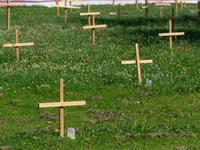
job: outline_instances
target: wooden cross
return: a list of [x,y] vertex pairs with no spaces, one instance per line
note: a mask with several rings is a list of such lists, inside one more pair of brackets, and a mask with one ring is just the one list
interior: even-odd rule
[[104,28],[108,26],[106,24],[100,25],[95,25],[95,15],[100,14],[100,12],[91,12],[89,13],[80,13],[80,15],[88,15],[86,16],[91,15],[92,15],[92,25],[84,26],[83,25],[82,29],[92,29],[92,42],[94,45],[95,41],[95,28]]
[[178,32],[172,33],[171,24],[171,20],[169,20],[169,33],[160,33],[157,35],[162,36],[169,36],[170,38],[169,37],[170,41],[170,48],[172,51],[172,36],[180,35],[184,35],[186,33],[182,32]]
[[40,103],[38,104],[38,108],[56,107],[59,107],[59,114],[60,112],[59,118],[60,130],[59,130],[61,138],[62,137],[64,137],[64,106],[71,106],[86,105],[86,101],[74,101],[64,102],[63,91],[63,79],[60,79],[59,82],[59,98],[60,102],[44,103]]
[[[64,5],[60,5],[56,3],[56,5],[52,5],[48,6],[48,8],[57,7],[57,10],[58,13],[57,13],[59,17],[59,10],[58,8],[65,8],[65,20],[67,20],[67,8],[75,9],[79,9],[82,7],[72,6],[67,6],[67,0],[65,0],[65,4]],[[55,1],[57,2],[58,0]]]
[[139,58],[139,54],[138,43],[135,44],[136,54],[136,60],[126,61],[121,61],[121,64],[137,64],[137,68],[138,80],[141,84],[142,81],[141,76],[140,64],[143,63],[153,63],[153,60],[140,60]]
[[163,3],[163,0],[161,0],[161,3],[154,3],[155,6],[161,6],[160,11],[160,15],[162,15],[163,6],[171,6],[171,4],[169,3]]
[[146,9],[146,17],[148,20],[148,8],[153,7],[154,7],[154,5],[148,6],[148,0],[145,0],[145,6],[140,7],[143,9]]
[[119,4],[118,8],[118,12],[110,12],[109,15],[118,15],[118,24],[120,21],[120,15],[124,15],[129,13],[120,13],[120,9],[121,5]]
[[10,6],[22,6],[22,4],[10,4],[10,0],[7,0],[7,4],[0,4],[0,6],[7,6],[7,28],[9,31],[10,27]]
[[13,44],[2,44],[2,47],[16,47],[16,58],[18,62],[19,60],[19,46],[30,46],[34,45],[33,41],[32,43],[18,43],[18,29],[15,29],[15,43]]
[[183,6],[182,1],[184,1],[184,8],[186,5],[186,1],[187,1],[189,0],[178,0],[176,1],[180,1],[181,7],[182,10],[183,8]]
[[174,32],[174,20],[181,20],[186,19],[182,17],[176,18],[174,18],[174,7],[172,7],[172,17],[170,18],[162,18],[165,20],[172,20],[172,32]]
[[200,21],[200,1],[198,1],[198,10],[190,10],[191,13],[196,12],[198,12],[199,16],[199,23]]
[[[68,0],[66,1],[69,1],[70,6],[72,6],[72,3],[70,2],[74,1],[74,2],[78,1],[78,2],[83,0]],[[70,12],[72,12],[72,8],[70,8]],[[65,1],[65,0],[61,0],[61,1]]]

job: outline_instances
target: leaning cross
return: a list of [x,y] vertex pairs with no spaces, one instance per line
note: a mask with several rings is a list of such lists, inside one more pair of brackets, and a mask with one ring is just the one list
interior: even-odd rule
[[110,12],[109,15],[118,15],[118,24],[120,21],[120,15],[124,15],[129,13],[120,13],[120,9],[121,5],[119,3],[118,8],[118,12]]
[[126,61],[121,61],[121,64],[137,64],[137,68],[138,80],[140,83],[142,82],[141,77],[140,63],[153,63],[153,60],[140,60],[139,58],[139,54],[138,43],[135,44],[136,54],[136,60]]
[[148,6],[148,0],[145,0],[145,5],[147,6],[143,6],[140,8],[145,9],[146,9],[146,17],[148,20],[148,8],[153,7],[155,6],[153,5]]
[[32,43],[18,43],[18,29],[15,29],[15,39],[16,43],[12,44],[3,44],[2,47],[16,47],[16,58],[18,62],[19,60],[19,46],[30,46],[34,45],[33,41]]
[[170,18],[162,18],[165,20],[172,20],[172,32],[174,32],[174,20],[181,20],[186,19],[181,17],[179,18],[174,18],[174,7],[172,7],[172,17]]
[[[59,16],[59,9],[58,8],[65,8],[65,20],[67,20],[67,8],[72,8],[72,9],[80,9],[81,7],[77,7],[77,6],[67,6],[67,0],[65,0],[65,4],[64,5],[60,5],[58,3],[56,3],[56,5],[50,5],[50,6],[48,6],[48,8],[57,7],[58,16]],[[57,1],[56,2],[57,2]]]
[[154,3],[155,6],[161,6],[160,9],[160,15],[162,15],[163,6],[171,6],[171,4],[169,3],[163,3],[163,0],[161,0],[161,3]]
[[95,28],[104,28],[108,26],[106,24],[100,25],[95,25],[95,15],[100,14],[100,12],[91,12],[89,13],[80,13],[80,15],[88,15],[86,16],[91,15],[92,15],[92,25],[87,26],[83,26],[82,29],[92,29],[92,42],[94,45],[95,41]]
[[169,20],[169,33],[160,33],[157,35],[162,36],[169,36],[170,38],[170,48],[172,51],[172,36],[180,35],[184,35],[186,33],[182,32],[178,32],[172,33],[171,24],[171,20]]
[[64,137],[64,106],[71,106],[86,105],[86,101],[74,101],[64,102],[63,93],[63,79],[60,79],[59,82],[59,91],[60,89],[59,94],[60,92],[59,97],[60,102],[44,103],[40,103],[38,104],[38,108],[56,107],[59,107],[59,114],[60,112],[59,118],[60,130],[59,130],[61,138],[62,137]]
[[9,31],[10,28],[10,6],[22,6],[22,4],[10,4],[10,0],[7,0],[7,4],[0,4],[0,6],[7,6],[7,27]]
[[190,10],[191,13],[196,12],[198,12],[199,16],[199,22],[200,20],[200,1],[198,1],[198,10]]

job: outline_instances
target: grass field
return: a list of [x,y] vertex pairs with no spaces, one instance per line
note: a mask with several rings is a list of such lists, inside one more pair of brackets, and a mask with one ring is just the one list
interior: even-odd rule
[[[137,12],[134,5],[121,6],[121,12],[127,12],[128,16],[121,16],[120,24],[117,23],[117,16],[110,16],[109,13],[118,11],[118,6],[105,5],[91,6],[91,12],[102,12],[96,17],[96,24],[107,24],[108,28],[96,29],[95,44],[92,45],[91,30],[82,30],[82,26],[87,26],[87,17],[78,14],[87,11],[87,6],[81,6],[81,10],[74,10],[71,14],[68,9],[67,21],[64,20],[64,9],[60,9],[60,18],[56,14],[56,8],[36,7],[11,7],[11,29],[7,31],[7,14],[6,7],[0,7],[0,44],[15,43],[15,28],[19,33],[19,43],[34,42],[34,46],[19,47],[20,61],[16,62],[15,48],[0,48],[0,146],[9,146],[13,149],[180,149],[200,149],[200,123],[199,119],[200,105],[200,61],[199,57],[200,35],[198,17],[197,13],[191,14],[188,10],[197,10],[197,5],[188,5],[182,9],[178,8],[178,12],[174,17],[183,17],[186,19],[175,21],[175,32],[185,32],[184,36],[173,37],[173,51],[169,47],[169,37],[158,37],[158,33],[168,33],[168,22],[162,18],[171,16],[171,7],[163,7],[163,16],[160,16],[160,7],[149,8],[149,20],[145,16],[145,11],[140,8]],[[64,107],[65,119],[65,131],[70,127],[76,128],[76,139],[72,140],[67,137],[61,138],[54,130],[59,128],[58,116],[59,108],[53,108],[37,109],[38,103],[59,101],[59,78],[64,78],[64,101],[71,101],[86,100],[86,106]],[[135,43],[139,43],[140,60],[153,59],[153,64],[141,64],[142,84],[138,83],[136,65],[120,65],[121,60],[135,60]],[[146,86],[146,80],[152,80],[151,86]],[[50,86],[44,87],[45,84]]]

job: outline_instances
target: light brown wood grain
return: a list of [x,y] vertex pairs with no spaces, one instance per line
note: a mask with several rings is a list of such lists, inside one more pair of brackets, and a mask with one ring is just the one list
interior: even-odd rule
[[30,46],[34,45],[33,41],[32,43],[21,43],[7,44],[2,44],[2,47],[9,47],[22,46]]
[[87,29],[100,28],[104,28],[108,26],[105,24],[102,25],[96,25],[92,26],[94,25],[90,26],[83,26],[82,29]]

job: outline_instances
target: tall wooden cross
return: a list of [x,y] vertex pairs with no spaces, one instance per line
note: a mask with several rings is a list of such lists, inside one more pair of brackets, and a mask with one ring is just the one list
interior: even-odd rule
[[161,0],[161,3],[154,3],[155,6],[161,6],[160,9],[160,15],[162,15],[163,6],[171,6],[171,4],[169,3],[163,3],[163,0]]
[[148,8],[153,7],[155,6],[153,5],[148,6],[148,0],[145,0],[145,6],[140,7],[143,9],[146,9],[146,17],[148,20]]
[[162,18],[165,20],[172,20],[172,32],[174,32],[174,20],[182,20],[186,19],[182,17],[176,18],[174,18],[174,7],[172,7],[172,17],[170,18]]
[[16,58],[18,62],[19,60],[19,46],[30,46],[34,45],[33,41],[32,43],[18,43],[18,29],[15,29],[15,43],[13,44],[2,44],[2,47],[16,47]]
[[136,60],[126,61],[121,61],[121,64],[137,64],[137,68],[138,80],[141,84],[142,81],[141,76],[140,64],[143,63],[153,63],[153,60],[140,60],[139,58],[139,54],[138,43],[135,44],[136,54]]
[[183,35],[186,33],[182,32],[178,32],[172,33],[171,22],[171,20],[169,20],[169,33],[160,33],[157,35],[162,36],[169,36],[170,42],[170,48],[172,51],[172,36]]
[[60,112],[59,118],[60,130],[59,130],[61,138],[62,137],[64,137],[64,106],[71,106],[86,105],[86,101],[74,101],[64,102],[63,89],[63,79],[60,79],[59,82],[59,98],[60,102],[43,103],[39,103],[38,106],[38,108],[56,107],[59,107],[59,114]]
[[100,14],[100,12],[91,12],[89,13],[80,13],[80,15],[88,15],[86,16],[91,15],[92,15],[92,25],[84,26],[83,25],[82,29],[92,29],[92,42],[94,45],[95,41],[95,28],[104,28],[108,26],[106,24],[100,25],[95,25],[95,15]]
[[[81,1],[83,0],[67,0],[68,1],[69,1],[69,5],[72,6],[72,1],[77,2]],[[72,8],[70,8],[70,12],[72,12]],[[65,0],[61,0],[61,1],[65,1]]]
[[198,1],[198,10],[190,10],[191,13],[198,12],[199,23],[200,21],[200,1]]
[[22,6],[22,4],[10,4],[10,0],[7,0],[7,4],[0,4],[0,6],[7,6],[7,28],[9,31],[10,27],[10,6]]
[[119,4],[118,8],[118,12],[110,12],[109,15],[118,15],[118,24],[120,21],[120,15],[124,15],[129,13],[120,13],[120,9],[121,5]]
[[[79,9],[82,7],[72,6],[67,6],[67,0],[65,0],[65,4],[64,5],[60,5],[56,3],[56,5],[52,5],[48,6],[48,8],[57,7],[57,10],[58,13],[57,13],[59,17],[59,10],[58,8],[65,8],[65,20],[67,20],[67,8],[75,9]],[[58,0],[55,1],[57,2]]]

